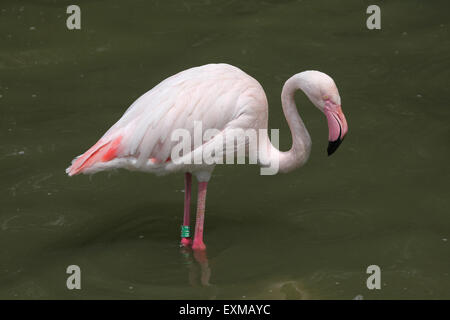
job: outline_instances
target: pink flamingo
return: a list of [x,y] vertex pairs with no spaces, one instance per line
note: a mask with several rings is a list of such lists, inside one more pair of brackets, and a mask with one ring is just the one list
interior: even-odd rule
[[[171,140],[171,133],[176,129],[186,129],[192,136],[194,129],[194,121],[200,121],[204,129],[215,128],[221,132],[202,145],[213,145],[224,141],[217,138],[226,134],[230,130],[235,128],[263,130],[262,140],[266,140],[268,148],[265,159],[257,159],[261,166],[278,160],[280,172],[288,172],[302,165],[307,161],[310,151],[311,139],[297,110],[294,99],[294,93],[300,88],[314,105],[326,116],[329,129],[328,155],[337,149],[348,130],[346,119],[342,111],[338,90],[332,78],[320,71],[304,71],[289,78],[284,85],[281,94],[282,108],[292,134],[292,148],[286,152],[279,151],[270,141],[267,131],[268,119],[268,105],[265,93],[259,82],[238,68],[227,64],[209,64],[183,71],[166,79],[136,100],[127,110],[118,122],[112,126],[94,146],[73,160],[71,166],[65,171],[71,176],[81,173],[90,174],[100,171],[117,168],[165,174],[180,171],[185,172],[185,194],[181,244],[196,250],[205,250],[203,239],[205,207],[207,185],[215,165],[175,163],[170,157],[172,150],[177,142]],[[192,173],[196,176],[198,183],[197,213],[194,238],[192,243],[190,231],[190,210]],[[200,150],[199,146],[194,146],[189,156]]]

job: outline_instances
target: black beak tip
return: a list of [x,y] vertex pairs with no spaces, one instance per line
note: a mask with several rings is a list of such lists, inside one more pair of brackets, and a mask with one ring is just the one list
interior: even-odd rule
[[327,150],[328,156],[332,155],[338,148],[342,142],[342,140],[340,139],[338,139],[334,141],[329,141],[329,144]]

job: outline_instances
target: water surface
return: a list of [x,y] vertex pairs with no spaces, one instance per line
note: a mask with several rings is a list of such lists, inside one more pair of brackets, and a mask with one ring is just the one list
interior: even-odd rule
[[[365,27],[367,1],[349,1],[339,5],[334,1],[78,1],[82,11],[82,30],[69,32],[65,26],[67,1],[3,1],[0,5],[0,299],[87,299],[91,298],[252,299],[352,299],[361,294],[365,299],[450,298],[450,225],[448,184],[449,132],[449,88],[450,52],[448,14],[450,7],[446,1],[391,1],[382,3],[382,30],[370,31]],[[279,103],[283,82],[294,73],[314,68],[330,74],[338,85],[350,129],[348,137],[334,156],[326,157],[327,133],[326,120],[300,93],[295,100],[314,142],[310,159],[304,167],[287,175],[261,176],[256,166],[227,166],[216,169],[208,190],[206,225],[207,257],[178,248],[179,227],[183,210],[183,176],[160,177],[123,171],[68,178],[64,171],[71,159],[91,146],[113,124],[136,98],[165,78],[183,69],[212,62],[226,62],[240,67],[262,83],[270,103],[270,127],[280,129],[280,144],[285,151],[292,141]],[[382,290],[371,291],[366,288],[366,267],[376,263],[382,270]],[[82,269],[82,291],[66,289],[66,268],[73,263]]]

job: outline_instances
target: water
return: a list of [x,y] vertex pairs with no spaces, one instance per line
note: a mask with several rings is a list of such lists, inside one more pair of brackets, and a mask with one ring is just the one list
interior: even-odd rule
[[[184,1],[78,1],[82,11],[82,31],[68,31],[65,25],[67,1],[2,1],[0,7],[0,124],[0,299],[75,298],[273,299],[349,299],[450,298],[450,226],[448,185],[449,129],[449,44],[448,1],[391,1],[382,3],[382,30],[372,31],[365,29],[367,3],[353,0],[339,6],[334,1]],[[212,62],[226,62],[240,67],[260,81],[266,91],[270,106],[270,126],[281,130],[280,142],[284,151],[291,144],[289,132],[279,104],[282,83],[294,73],[315,68],[333,76],[339,88],[350,131],[344,143],[333,157],[326,157],[327,137],[326,121],[302,94],[297,97],[298,106],[314,142],[310,160],[303,168],[287,175],[261,176],[256,166],[229,166],[217,168],[208,189],[205,241],[208,247],[207,257],[181,251],[177,244],[183,208],[183,177],[175,175],[160,178],[140,173],[120,172],[68,178],[64,171],[72,158],[92,145],[122,114],[134,99],[166,77],[184,69]],[[67,265],[78,264],[82,271],[82,290],[66,290]],[[366,268],[375,263],[382,271],[382,289],[370,291],[366,286]]]

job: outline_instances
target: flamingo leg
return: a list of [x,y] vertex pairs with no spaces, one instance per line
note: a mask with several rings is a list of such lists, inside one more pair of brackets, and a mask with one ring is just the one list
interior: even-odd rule
[[198,187],[197,213],[196,219],[195,234],[192,249],[197,250],[205,250],[206,247],[203,241],[204,220],[205,208],[206,197],[207,187],[208,182],[199,182]]
[[186,173],[185,174],[185,188],[184,209],[184,213],[183,224],[181,227],[181,245],[185,247],[189,246],[192,242],[191,238],[190,237],[190,210],[191,196],[192,174],[188,172]]

